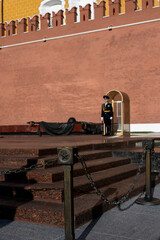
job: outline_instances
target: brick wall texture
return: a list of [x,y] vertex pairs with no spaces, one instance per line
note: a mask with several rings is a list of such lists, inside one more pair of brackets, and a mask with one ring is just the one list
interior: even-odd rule
[[[103,31],[54,40],[9,48],[0,49],[1,64],[0,87],[1,85],[0,98],[0,125],[23,124],[31,120],[35,121],[62,122],[67,121],[69,117],[74,117],[79,121],[83,121],[100,122],[101,105],[103,101],[102,96],[111,89],[115,89],[127,93],[130,99],[131,110],[131,123],[160,123],[159,107],[160,97],[159,91],[160,85],[160,56],[159,52],[160,44],[160,33],[159,22],[148,23],[116,29],[109,31]],[[160,9],[156,8],[150,10],[145,14],[139,12],[132,14],[128,17],[124,15],[111,18],[110,21],[106,18],[96,21],[92,21],[57,27],[55,31],[52,29],[30,33],[23,33],[18,36],[2,37],[0,41],[0,45],[5,45],[22,41],[34,40],[46,37],[56,36],[65,34],[85,31],[111,25],[122,25],[126,22],[134,22],[138,19],[146,20],[150,18],[158,18]]]

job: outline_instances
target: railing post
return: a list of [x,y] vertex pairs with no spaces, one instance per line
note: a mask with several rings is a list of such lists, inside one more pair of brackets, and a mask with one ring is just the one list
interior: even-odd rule
[[151,177],[151,151],[155,150],[154,149],[154,140],[152,139],[145,139],[147,140],[143,140],[142,145],[143,149],[144,148],[146,159],[146,174],[145,178],[146,186],[146,190],[145,197],[143,198],[138,198],[136,201],[137,204],[146,205],[156,205],[160,204],[160,199],[155,198],[154,199],[152,194]]
[[64,170],[64,193],[65,207],[64,205],[65,213],[65,240],[73,240],[75,239],[74,226],[74,207],[73,190],[73,165],[65,165],[63,166]]
[[151,150],[146,150],[146,190],[145,197],[146,201],[151,201],[152,199],[151,184]]
[[64,206],[65,226],[65,240],[75,240],[74,223],[74,205],[73,186],[73,165],[76,161],[77,163],[77,148],[65,147],[61,147],[63,148],[58,148],[58,159],[57,163],[63,165],[64,173]]

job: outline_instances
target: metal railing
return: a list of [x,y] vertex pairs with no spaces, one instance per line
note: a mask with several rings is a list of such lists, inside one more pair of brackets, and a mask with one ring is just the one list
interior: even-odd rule
[[156,198],[153,198],[153,195],[151,189],[152,188],[151,183],[151,156],[154,151],[154,140],[152,139],[142,140],[143,152],[142,157],[139,163],[139,165],[136,176],[135,177],[133,183],[128,191],[120,200],[116,201],[109,201],[97,187],[96,184],[88,171],[86,164],[82,157],[79,156],[77,148],[67,148],[69,147],[59,149],[58,155],[58,159],[59,163],[63,165],[64,169],[64,175],[65,197],[64,195],[65,203],[65,240],[74,240],[75,238],[74,227],[74,208],[73,185],[73,164],[77,162],[79,160],[81,163],[87,177],[90,182],[91,186],[96,193],[106,204],[113,205],[119,205],[126,201],[133,190],[135,186],[138,181],[138,178],[141,172],[141,168],[142,168],[144,162],[146,163],[146,167],[145,188],[145,197],[143,198],[138,198],[136,201],[137,204],[141,204],[154,205],[160,204],[160,200]]
[[146,168],[145,185],[146,185],[145,190],[145,197],[143,198],[138,198],[136,201],[137,204],[146,205],[156,205],[160,204],[160,199],[154,198],[153,195],[152,191],[151,176],[151,168],[152,164],[151,157],[153,152],[154,154],[154,140],[152,139],[147,139],[142,141],[142,146],[146,153],[146,160],[145,158]]
[[101,200],[105,201],[105,204],[114,205],[119,205],[126,201],[133,190],[138,180],[138,178],[141,172],[141,168],[145,159],[146,165],[146,179],[145,198],[137,198],[136,203],[140,204],[155,205],[160,204],[160,200],[153,197],[151,189],[152,188],[151,183],[151,156],[154,151],[154,139],[148,139],[141,142],[144,150],[141,161],[139,162],[139,166],[133,183],[127,193],[120,200],[116,201],[109,201],[104,195],[97,187],[87,168],[87,166],[83,158],[78,155],[78,149],[71,147],[62,147],[57,149],[57,154],[59,155],[55,159],[47,161],[44,163],[36,164],[29,167],[25,167],[18,169],[12,169],[0,172],[0,176],[4,174],[21,173],[46,166],[54,166],[54,164],[58,164],[63,166],[64,174],[64,208],[65,230],[65,240],[75,240],[74,219],[74,206],[73,183],[73,165],[79,161],[80,161],[85,172],[86,176],[90,182],[92,189],[95,190],[96,194],[100,196]]

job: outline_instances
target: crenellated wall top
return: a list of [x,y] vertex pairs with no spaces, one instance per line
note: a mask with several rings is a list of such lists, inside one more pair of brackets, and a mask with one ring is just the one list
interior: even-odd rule
[[[103,26],[103,24],[108,22],[108,26],[117,19],[117,22],[122,19],[127,23],[127,19],[135,19],[140,16],[142,20],[142,14],[152,11],[159,11],[159,7],[155,8],[152,0],[142,0],[142,9],[139,9],[135,0],[131,1],[125,0],[125,13],[121,14],[121,0],[108,0],[108,4],[106,1],[102,1],[98,4],[91,0],[91,4],[84,5],[77,7],[73,7],[70,9],[61,9],[57,12],[53,12],[38,16],[37,15],[32,18],[23,18],[19,21],[11,21],[10,23],[0,24],[0,36],[2,40],[10,38],[17,36],[18,37],[25,33],[29,33],[30,37],[34,32],[34,37],[37,32],[37,36],[47,31],[53,33],[55,30],[56,34],[59,30],[59,34],[63,35],[63,30],[66,34],[66,29],[72,33],[74,32],[76,23],[78,27],[83,25],[82,29],[88,30],[89,24],[93,29],[97,28],[97,21],[99,24],[99,26]],[[108,8],[109,15],[106,15],[106,8]]]

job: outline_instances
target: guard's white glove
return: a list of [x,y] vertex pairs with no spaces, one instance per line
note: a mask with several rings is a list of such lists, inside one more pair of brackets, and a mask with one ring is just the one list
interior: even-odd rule
[[114,119],[112,118],[114,117],[110,117],[110,120]]
[[101,121],[103,121],[103,117],[101,117]]

